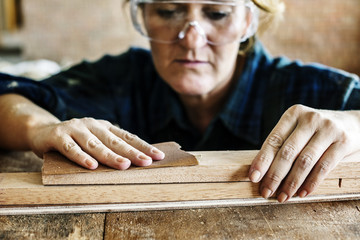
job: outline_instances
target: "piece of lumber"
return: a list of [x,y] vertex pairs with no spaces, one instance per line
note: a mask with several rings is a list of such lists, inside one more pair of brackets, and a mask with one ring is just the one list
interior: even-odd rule
[[0,239],[5,240],[15,239],[22,240],[28,239],[57,240],[63,239],[74,240],[89,239],[94,240],[103,239],[104,233],[104,222],[106,218],[105,214],[68,214],[48,215],[15,216],[14,217],[11,213],[6,216],[0,217]]
[[[155,202],[131,203],[90,204],[80,204],[48,205],[17,205],[13,206],[5,205],[0,205],[0,215],[22,215],[45,214],[63,214],[86,213],[126,212],[169,210],[189,209],[210,208],[236,207],[243,206],[273,205],[277,205],[279,204],[276,199],[253,198],[244,199],[239,199],[210,200],[192,201]],[[311,195],[304,198],[294,197],[285,203],[283,204],[310,203],[317,203],[334,202],[356,200],[360,200],[360,193],[354,194],[343,194],[319,195]]]
[[[44,163],[42,169],[42,180],[45,185],[74,184],[109,184],[120,183],[113,181],[111,176],[114,174],[117,175],[121,174],[122,170],[118,170],[99,164],[98,168],[94,170],[90,170],[80,166],[72,162],[59,153],[57,152],[49,152],[44,155]],[[138,171],[139,170],[159,168],[168,168],[190,166],[198,165],[199,163],[196,157],[180,149],[180,145],[174,142],[166,142],[153,145],[165,153],[165,158],[160,161],[154,161],[150,166],[140,167],[131,166],[127,171],[131,172],[134,170]],[[67,181],[61,181],[57,180],[60,175],[60,179],[65,177]]]
[[[152,184],[107,185],[90,185],[44,186],[41,182],[41,173],[0,173],[0,205],[4,206],[29,205],[56,205],[79,204],[103,204],[126,203],[142,203],[165,202],[200,201],[209,201],[239,199],[252,199],[261,198],[258,192],[259,185],[249,182],[208,183]],[[360,183],[359,179],[341,179],[341,184],[339,184],[339,179],[326,179],[312,195],[315,196],[324,196],[325,200],[327,196],[334,195],[339,195],[356,194],[360,193]]]
[[[253,151],[213,151],[191,152],[198,160],[199,164],[195,166],[191,166],[171,168],[157,168],[149,169],[133,168],[129,170],[121,171],[108,168],[104,171],[98,171],[88,170],[84,168],[78,167],[82,172],[63,174],[42,174],[43,185],[65,185],[94,184],[141,184],[145,183],[149,184],[156,183],[189,183],[212,182],[225,182],[248,181],[248,171],[252,161],[258,152],[255,150]],[[360,178],[360,152],[349,156],[339,163],[335,169],[329,174],[327,178],[332,178],[336,179],[343,178]],[[63,159],[62,155],[54,153],[50,158],[57,158],[61,161],[71,164],[67,159]]]
[[[213,239],[239,239],[239,235],[243,239],[327,239],[360,239],[360,224],[359,211],[360,201],[342,201],[340,202],[326,202],[306,204],[278,204],[270,206],[230,207],[219,208],[215,207],[207,208],[161,211],[122,211],[103,214],[77,214],[68,210],[72,207],[64,206],[58,208],[58,215],[40,214],[54,207],[22,209],[28,213],[33,210],[32,215],[11,216],[12,212],[6,216],[0,216],[0,233],[1,239],[107,239],[177,239],[203,239],[206,235]],[[88,209],[90,205],[83,205],[83,209]],[[114,205],[109,205],[107,209],[111,209]],[[99,206],[100,211],[105,208]],[[66,212],[60,212],[63,208]],[[91,206],[96,210],[96,206]],[[0,206],[0,215],[2,210]]]
[[270,206],[234,207],[218,208],[198,209],[171,211],[122,212],[118,213],[107,214],[106,219],[104,240],[120,239],[143,239],[145,234],[146,238],[161,239],[309,239],[314,240],[347,239],[360,239],[360,221],[358,208],[360,201],[347,201],[345,202],[330,202],[318,204],[281,204]]
[[[180,145],[175,142],[165,142],[163,143],[155,144],[153,145],[165,153],[165,159],[158,161],[154,161],[150,166],[141,167],[131,166],[128,170],[148,169],[157,168],[175,167],[184,166],[193,166],[199,164],[196,157],[182,150]],[[63,156],[57,152],[50,152],[44,154],[44,162],[42,170],[42,174],[47,175],[67,174],[71,174],[91,172],[101,172],[118,171],[114,169],[101,164],[100,164],[98,168],[94,170],[90,170],[80,166],[67,159]]]

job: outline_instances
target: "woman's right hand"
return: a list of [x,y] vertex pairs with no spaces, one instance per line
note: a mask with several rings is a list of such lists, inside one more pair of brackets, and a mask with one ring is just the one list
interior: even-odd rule
[[80,119],[73,119],[55,124],[34,126],[29,133],[30,145],[32,149],[38,156],[42,157],[44,153],[54,150],[58,151],[72,161],[88,169],[96,169],[99,162],[110,167],[123,170],[129,168],[131,164],[138,166],[146,166],[151,165],[152,160],[160,160],[164,158],[164,153],[136,136],[122,129],[113,125],[109,122],[104,120],[98,120],[91,118],[84,118]]

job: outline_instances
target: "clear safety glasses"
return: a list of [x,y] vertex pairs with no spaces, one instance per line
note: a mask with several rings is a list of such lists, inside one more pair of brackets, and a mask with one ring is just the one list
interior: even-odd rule
[[[189,31],[193,29],[210,44],[215,45],[221,45],[237,41],[240,42],[245,40],[254,34],[257,27],[255,5],[249,0],[219,0],[215,1],[209,0],[201,1],[203,0],[131,0],[130,4],[132,21],[135,28],[138,32],[152,41],[168,44],[174,43],[184,38]],[[247,14],[251,14],[252,24],[244,35],[244,29],[246,28],[249,15]]]

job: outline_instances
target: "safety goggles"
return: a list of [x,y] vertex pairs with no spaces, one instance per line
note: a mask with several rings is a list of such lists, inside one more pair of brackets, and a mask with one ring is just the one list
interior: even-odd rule
[[[130,4],[132,21],[135,28],[140,34],[152,41],[161,43],[170,44],[174,43],[184,38],[192,28],[210,44],[215,45],[221,45],[237,41],[240,42],[245,40],[254,34],[257,27],[255,5],[249,0],[219,0],[215,1],[209,0],[137,0],[131,0]],[[248,14],[251,14],[252,24],[248,29],[244,35],[244,30],[248,18]]]

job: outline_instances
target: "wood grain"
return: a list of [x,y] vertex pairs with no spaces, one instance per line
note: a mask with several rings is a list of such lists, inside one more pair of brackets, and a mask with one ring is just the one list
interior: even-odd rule
[[55,239],[68,239],[72,240],[81,239],[103,239],[105,214],[72,214],[74,215],[66,214],[60,214],[56,215],[39,215],[17,216],[0,216],[0,239]]
[[40,172],[43,164],[43,160],[38,157],[32,152],[27,151],[27,152],[14,151],[14,152],[0,150],[0,172]]
[[154,211],[124,212],[101,214],[67,214],[43,215],[0,216],[0,239],[127,239],[316,239],[360,239],[360,233],[360,201],[345,201],[341,202],[330,202],[299,204],[279,204],[268,206],[234,207]]
[[[118,185],[105,185],[51,186],[45,186],[41,184],[41,173],[4,173],[0,175],[0,205],[45,205],[50,204],[54,205],[75,204],[95,204],[128,203],[169,202],[196,201],[208,201],[232,199],[252,199],[261,198],[258,192],[258,185],[250,182],[207,183],[171,184],[140,184]],[[360,193],[360,181],[357,179],[342,179],[341,187],[339,184],[339,179],[326,179],[313,194],[313,196],[323,196],[324,200],[328,195],[340,195]]]
[[[258,193],[258,185],[246,181],[240,182],[187,183],[167,184],[133,184],[111,185],[43,186],[41,180],[41,172],[35,173],[0,173],[0,215],[75,213],[117,212],[130,211],[199,208],[209,208],[239,206],[270,205],[277,204],[276,199],[262,199]],[[305,198],[293,197],[288,203],[304,203],[360,199],[360,190],[358,178],[358,155],[355,154],[346,158],[330,175],[315,193]],[[225,151],[227,152],[193,152],[196,156],[210,154],[212,157],[202,163],[204,158],[200,158],[200,166],[212,165],[222,159],[235,169],[239,169],[237,157],[244,156],[244,152]],[[249,156],[254,156],[257,151],[248,151]],[[335,176],[343,176],[339,186],[340,179]],[[250,157],[247,163],[251,163]],[[343,169],[338,167],[343,165]]]
[[279,204],[268,206],[234,207],[156,211],[123,212],[102,214],[67,214],[43,215],[0,216],[0,239],[139,239],[316,239],[360,239],[360,233],[360,201],[345,201],[341,202],[331,202],[300,204]]
[[347,201],[345,202],[335,202],[300,204],[283,204],[268,206],[236,207],[201,209],[160,211],[134,212],[124,212],[107,214],[104,240],[117,239],[230,239],[312,239],[316,240],[331,239],[360,239],[360,224],[359,211],[360,201]]
[[[191,152],[198,160],[199,164],[195,166],[144,169],[134,168],[130,170],[121,171],[108,168],[106,171],[93,171],[78,167],[82,172],[67,174],[43,174],[42,180],[44,185],[52,185],[103,184],[128,184],[176,183],[227,182],[248,181],[248,171],[250,166],[258,151],[204,151],[202,152]],[[329,174],[328,178],[332,178],[336,179],[341,178],[360,178],[360,152],[349,156],[338,164],[338,166]],[[65,159],[60,160],[68,163],[66,164],[71,164]],[[57,155],[56,158],[64,158],[60,155]]]

